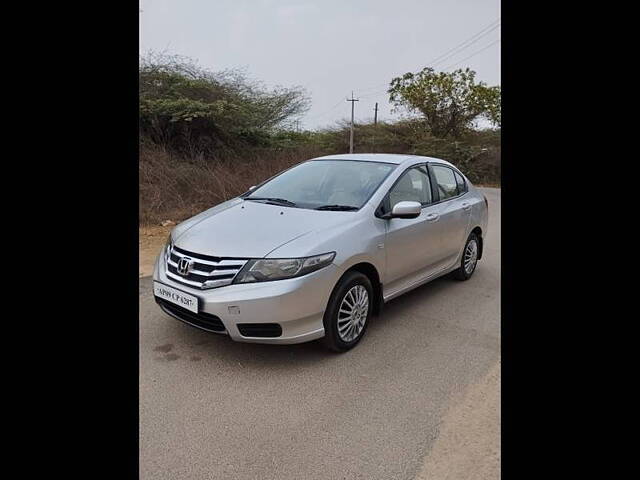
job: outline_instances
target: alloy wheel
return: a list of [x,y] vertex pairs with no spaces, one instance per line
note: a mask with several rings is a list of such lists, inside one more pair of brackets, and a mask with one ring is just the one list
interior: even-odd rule
[[465,249],[464,258],[464,268],[467,275],[471,274],[476,266],[478,253],[478,245],[475,239],[470,240]]
[[338,313],[338,334],[343,341],[348,343],[353,341],[358,338],[364,328],[367,319],[369,308],[369,296],[365,287],[361,285],[356,285],[347,292],[342,301]]

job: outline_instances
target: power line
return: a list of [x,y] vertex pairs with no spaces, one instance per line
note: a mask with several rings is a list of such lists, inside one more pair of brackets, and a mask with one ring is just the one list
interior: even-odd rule
[[369,98],[373,96],[375,96],[379,94],[387,91],[388,87],[388,84],[385,88],[379,91],[370,93],[366,95],[361,95],[361,98]]
[[[433,67],[455,56],[465,50],[496,29],[501,25],[501,18],[498,18],[459,44],[440,55],[427,64],[427,66]],[[442,69],[443,71],[455,66],[477,55],[500,41],[499,38],[479,50],[457,62]],[[375,89],[383,86],[386,88],[369,93],[365,93],[359,97],[363,99],[370,98],[384,92],[385,94],[388,90],[390,84],[387,83],[376,86],[370,88]],[[307,120],[318,118],[334,110],[341,102],[341,100],[328,110],[320,114],[307,118]],[[352,111],[354,104],[352,100]],[[352,115],[353,118],[353,110]]]
[[382,85],[383,84],[379,84],[377,85],[363,89],[362,88],[362,92],[363,92],[368,95],[369,93],[366,92],[379,89]]
[[437,57],[426,65],[432,66],[432,67],[450,58],[475,43],[480,39],[487,35],[500,26],[500,18],[499,18],[470,37],[451,49]]
[[323,116],[328,113],[332,111],[337,107],[342,104],[342,99],[329,109],[325,111],[322,113],[314,115],[310,117],[307,117],[307,120],[312,119],[314,119]]
[[457,65],[473,57],[492,46],[497,43],[501,41],[501,39],[497,39],[474,53],[455,63],[444,68],[443,70],[448,70],[448,69]]
[[[451,58],[469,47],[493,31],[500,26],[501,19],[498,18],[482,29],[456,46],[443,53],[427,64],[427,66],[433,67]],[[369,98],[371,97],[387,91],[389,85],[384,83],[385,89],[376,91],[370,93],[366,93],[360,97],[362,98]],[[377,87],[371,87],[374,88],[382,87],[382,84]],[[460,63],[465,60],[464,59],[460,61]]]

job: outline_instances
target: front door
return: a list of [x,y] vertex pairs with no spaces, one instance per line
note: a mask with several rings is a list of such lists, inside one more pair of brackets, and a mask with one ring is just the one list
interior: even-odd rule
[[437,272],[441,256],[439,252],[441,242],[442,226],[438,212],[438,205],[432,205],[432,191],[428,173],[425,166],[416,166],[407,170],[390,190],[385,200],[385,211],[390,212],[395,204],[401,201],[417,201],[423,205],[421,213],[416,219],[406,219],[394,218],[387,221],[387,230],[385,244],[386,255],[385,296],[398,292],[423,279]]

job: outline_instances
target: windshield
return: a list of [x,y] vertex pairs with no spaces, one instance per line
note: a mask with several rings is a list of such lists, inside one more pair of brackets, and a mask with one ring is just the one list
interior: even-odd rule
[[316,160],[303,163],[279,175],[251,192],[245,199],[280,204],[286,206],[294,206],[304,208],[334,210],[356,210],[362,207],[391,171],[396,167],[392,164],[375,162],[343,160]]

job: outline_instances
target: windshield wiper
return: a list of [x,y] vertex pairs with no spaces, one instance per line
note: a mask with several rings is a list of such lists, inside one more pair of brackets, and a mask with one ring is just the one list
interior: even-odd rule
[[314,208],[317,210],[324,210],[345,211],[352,211],[359,210],[359,208],[354,206],[346,205],[333,204],[331,205],[324,205]]
[[264,201],[264,202],[279,205],[295,207],[297,206],[297,204],[288,200],[280,198],[264,197],[245,197],[245,200]]

